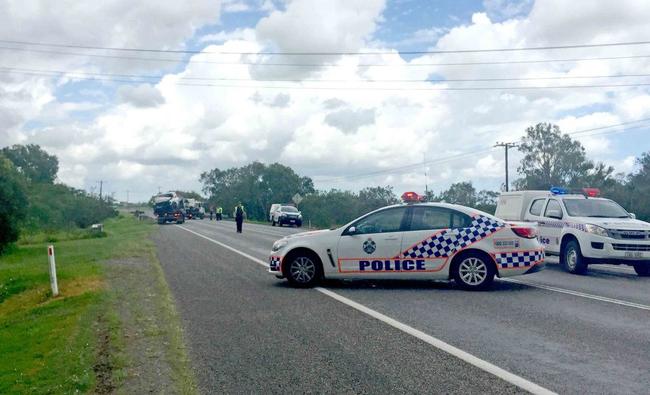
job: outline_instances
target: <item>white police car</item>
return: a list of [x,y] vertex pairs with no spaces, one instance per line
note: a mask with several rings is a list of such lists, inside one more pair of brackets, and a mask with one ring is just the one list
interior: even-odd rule
[[567,271],[578,274],[583,273],[593,264],[612,264],[633,266],[639,276],[650,276],[650,223],[639,221],[616,202],[599,197],[600,191],[594,188],[586,188],[578,193],[571,193],[568,189],[555,187],[548,191],[527,191],[505,192],[498,198],[497,215],[507,220],[536,222],[539,230],[539,240],[545,247],[546,255],[559,255],[561,263]]
[[495,276],[506,277],[530,273],[540,270],[544,263],[544,251],[537,238],[536,224],[507,223],[486,213],[463,206],[441,203],[421,203],[418,195],[409,191],[401,197],[406,203],[382,208],[367,214],[337,229],[302,233],[284,237],[274,243],[269,261],[269,272],[280,278],[287,278],[292,285],[305,287],[317,284],[322,278],[391,279],[454,279],[457,284],[468,289],[488,288]]

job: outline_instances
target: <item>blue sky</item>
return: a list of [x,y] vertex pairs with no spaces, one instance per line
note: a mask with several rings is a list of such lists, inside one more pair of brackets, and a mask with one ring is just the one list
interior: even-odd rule
[[[527,126],[540,122],[554,122],[569,132],[650,118],[650,95],[644,85],[621,88],[464,91],[435,91],[447,87],[543,85],[544,81],[394,83],[390,80],[463,79],[553,77],[548,84],[586,84],[647,83],[648,77],[565,80],[571,76],[644,74],[650,65],[647,59],[480,66],[416,66],[421,63],[641,55],[648,53],[646,46],[493,54],[415,55],[368,57],[362,61],[353,55],[309,58],[331,66],[295,68],[213,64],[248,61],[246,56],[203,54],[197,56],[100,50],[92,51],[64,49],[71,52],[114,56],[179,59],[178,63],[22,52],[1,60],[0,67],[104,74],[103,78],[121,81],[89,81],[23,74],[11,75],[0,92],[0,137],[4,144],[38,142],[61,159],[60,181],[88,190],[100,178],[119,196],[129,189],[137,199],[144,199],[160,186],[164,189],[201,189],[197,176],[206,169],[241,166],[253,160],[281,162],[315,179],[318,188],[360,189],[367,186],[392,184],[399,191],[424,189],[424,167],[395,171],[391,170],[428,159],[428,187],[439,191],[458,181],[471,181],[479,188],[498,189],[503,181],[503,153],[490,147],[498,141],[517,141]],[[371,0],[296,0],[288,2],[277,0],[197,0],[191,8],[170,0],[133,5],[126,0],[114,0],[108,4],[75,3],[57,5],[54,14],[1,9],[0,3],[0,39],[99,46],[244,52],[285,51],[366,52],[380,50],[406,51],[472,49],[641,41],[650,37],[650,4],[641,0],[622,0],[616,4],[566,0],[524,1],[494,0],[475,1]],[[650,149],[647,122],[629,125],[643,128],[625,131],[613,127],[604,134],[579,135],[589,157],[615,166],[617,171],[628,172],[634,170],[634,157]],[[139,79],[126,84],[127,77],[110,77],[106,75],[163,75],[163,79]],[[267,56],[258,62],[300,62],[293,57]],[[234,86],[188,86],[183,77],[207,78],[197,83]],[[521,157],[514,151],[510,165],[513,174]],[[259,79],[301,80],[297,83],[273,83]],[[357,67],[358,62],[378,63],[377,67]],[[377,172],[376,176],[357,179],[353,175]],[[224,40],[204,40],[219,33]],[[370,86],[391,89],[376,91],[365,90]],[[79,35],[77,31],[94,31],[94,35]],[[409,91],[412,86],[433,91]],[[319,86],[329,90],[301,89]]]

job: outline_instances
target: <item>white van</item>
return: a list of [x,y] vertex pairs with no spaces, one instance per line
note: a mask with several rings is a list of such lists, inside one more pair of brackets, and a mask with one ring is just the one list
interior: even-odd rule
[[271,222],[273,222],[273,218],[275,211],[277,211],[283,205],[278,203],[276,204],[272,204],[269,211],[268,221]]
[[527,191],[505,192],[500,195],[497,203],[496,216],[505,220],[537,222],[539,239],[544,246],[547,255],[558,255],[563,266],[571,273],[584,273],[590,264],[621,264],[633,266],[638,276],[650,276],[650,224],[637,219],[617,203],[611,200],[597,197],[600,192],[595,189],[585,189],[583,194],[575,194],[561,188],[554,188],[550,191]]

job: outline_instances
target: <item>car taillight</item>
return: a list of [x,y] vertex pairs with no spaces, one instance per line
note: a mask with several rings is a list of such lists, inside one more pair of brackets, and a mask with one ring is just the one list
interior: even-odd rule
[[513,227],[511,228],[514,233],[520,237],[530,239],[537,237],[537,232],[536,228],[530,227]]

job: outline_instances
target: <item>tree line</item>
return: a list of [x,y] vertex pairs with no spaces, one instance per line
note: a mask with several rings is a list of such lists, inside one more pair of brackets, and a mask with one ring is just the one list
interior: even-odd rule
[[[399,202],[398,197],[391,186],[368,187],[356,192],[333,189],[327,191],[315,190],[313,182],[309,177],[302,177],[289,167],[276,163],[267,165],[259,162],[254,162],[245,166],[222,170],[217,168],[201,173],[200,181],[203,185],[203,192],[209,196],[208,205],[223,206],[226,213],[239,202],[244,204],[249,218],[262,221],[268,219],[269,206],[274,203],[290,203],[294,194],[299,193],[304,199],[298,204],[305,220],[318,227],[329,227],[345,223],[371,210]],[[627,174],[615,173],[612,166],[590,160],[580,142],[561,132],[559,126],[548,123],[540,123],[526,129],[525,134],[518,147],[523,157],[517,169],[519,176],[512,185],[518,190],[548,190],[555,185],[577,190],[586,187],[599,188],[603,196],[615,200],[642,219],[650,220],[650,152],[644,153],[636,159],[637,170]],[[500,191],[488,190],[477,190],[469,180],[452,184],[449,188],[438,193],[429,191],[426,195],[428,201],[441,201],[469,206],[493,214]]]
[[14,145],[0,150],[0,253],[10,244],[16,241],[22,232],[28,233],[45,230],[55,230],[79,227],[84,228],[117,214],[113,208],[110,199],[100,199],[80,190],[55,182],[59,167],[58,157],[49,154],[37,145]]

